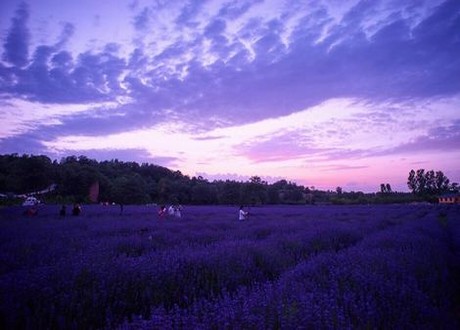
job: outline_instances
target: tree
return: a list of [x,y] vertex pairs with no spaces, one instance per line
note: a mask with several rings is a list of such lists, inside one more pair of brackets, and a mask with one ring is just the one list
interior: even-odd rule
[[410,190],[415,194],[417,190],[417,184],[415,176],[415,171],[412,169],[409,173],[407,184]]
[[250,178],[249,182],[244,183],[242,187],[242,192],[243,202],[253,204],[253,205],[258,204],[262,204],[266,203],[268,199],[267,186],[267,182],[263,181],[259,176],[254,176]]
[[157,195],[160,203],[167,203],[170,198],[172,187],[172,182],[169,178],[165,177],[163,177],[158,181],[157,188]]
[[16,154],[6,155],[0,157],[0,191],[4,192],[23,193],[28,193],[45,189],[51,185],[56,180],[55,171],[55,166],[47,156],[40,156],[24,155],[20,156]]
[[450,180],[446,177],[442,171],[437,171],[434,178],[435,184],[434,183],[435,189],[439,193],[451,190],[455,190],[454,186],[449,184],[450,182]]
[[418,169],[416,172],[412,169],[409,173],[408,181],[407,182],[408,186],[414,194],[421,196],[431,196],[451,191],[455,191],[457,185],[456,183],[450,184],[450,180],[446,177],[442,171],[435,171],[433,170],[425,171],[425,169]]
[[240,203],[240,189],[241,183],[233,180],[226,180],[225,182],[221,181],[215,181],[214,184],[216,184],[218,189],[218,202],[221,204],[225,204],[234,205]]
[[392,191],[391,185],[388,183],[386,185],[386,191],[387,193],[391,193]]
[[146,203],[150,201],[149,195],[147,193],[147,189],[146,184],[142,177],[137,174],[120,177],[114,180],[112,196],[114,201],[121,204],[135,204]]
[[192,187],[191,199],[194,204],[213,204],[217,203],[215,186],[211,183],[202,181],[203,182],[198,182],[197,184]]
[[69,197],[75,201],[83,202],[87,200],[89,196],[89,190],[92,184],[99,180],[99,174],[96,168],[90,165],[82,165],[77,161],[67,159],[60,165],[60,175],[58,189],[59,194]]
[[380,183],[380,192],[383,194],[391,193],[392,192],[391,185],[388,183],[384,184],[383,182],[381,185]]

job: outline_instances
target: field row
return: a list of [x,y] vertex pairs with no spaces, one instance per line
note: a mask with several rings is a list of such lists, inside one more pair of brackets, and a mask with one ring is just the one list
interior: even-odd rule
[[251,208],[249,221],[237,222],[237,207],[185,207],[182,218],[161,220],[156,217],[154,208],[140,207],[126,207],[122,216],[115,208],[85,207],[82,216],[59,218],[50,205],[33,218],[22,217],[18,210],[9,210],[2,221],[0,287],[4,300],[1,306],[1,320],[7,328],[44,328],[87,329],[108,327],[173,329],[184,328],[312,328],[400,327],[418,325],[425,327],[441,323],[448,327],[456,325],[454,293],[458,293],[458,257],[459,209],[428,206],[281,207]]

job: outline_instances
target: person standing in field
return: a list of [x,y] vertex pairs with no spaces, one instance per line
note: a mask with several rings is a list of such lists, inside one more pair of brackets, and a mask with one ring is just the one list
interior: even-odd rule
[[76,203],[75,205],[74,203],[74,206],[72,210],[72,215],[75,216],[79,216],[81,214],[82,210],[80,204]]
[[65,217],[66,215],[66,205],[62,205],[62,206],[59,213],[60,217]]
[[176,206],[175,204],[174,211],[174,216],[177,218],[181,218],[181,212],[182,206],[178,204]]
[[158,215],[160,219],[165,217],[166,215],[167,209],[166,211],[166,206],[164,205],[162,205],[159,210],[158,213]]
[[247,219],[248,213],[249,212],[244,211],[244,207],[242,206],[240,206],[239,213],[239,221],[242,221]]
[[175,207],[171,204],[168,208],[168,216],[172,216],[171,217],[175,215]]

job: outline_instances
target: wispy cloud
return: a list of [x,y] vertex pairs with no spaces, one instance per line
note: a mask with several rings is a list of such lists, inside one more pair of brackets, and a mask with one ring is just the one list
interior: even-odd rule
[[6,40],[4,43],[4,48],[3,59],[16,67],[22,67],[28,64],[28,57],[30,37],[30,32],[27,27],[27,23],[29,18],[29,9],[26,3],[23,2],[19,5],[11,22],[11,27],[7,35]]

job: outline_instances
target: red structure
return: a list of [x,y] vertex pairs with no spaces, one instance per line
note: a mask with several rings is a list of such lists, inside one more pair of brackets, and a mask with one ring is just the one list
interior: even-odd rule
[[438,202],[441,204],[460,204],[460,193],[447,193],[449,194],[445,194],[438,197]]

